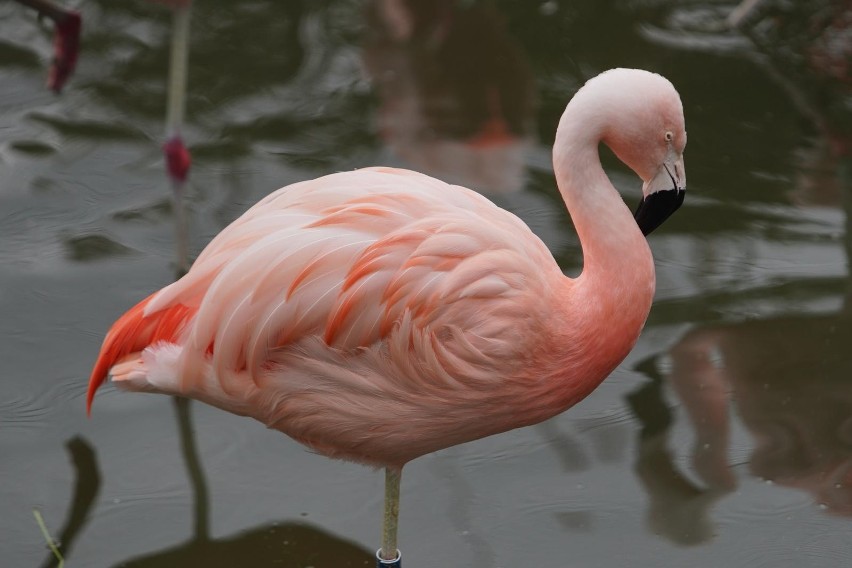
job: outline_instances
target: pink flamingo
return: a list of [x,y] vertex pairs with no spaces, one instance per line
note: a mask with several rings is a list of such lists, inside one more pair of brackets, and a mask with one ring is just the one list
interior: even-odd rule
[[[686,141],[681,100],[669,80],[642,70],[615,69],[589,80],[569,102],[557,131],[553,157],[557,183],[579,235],[585,258],[581,276],[566,278],[545,246],[522,221],[473,191],[407,170],[372,168],[336,174],[287,186],[267,196],[213,239],[183,278],[141,301],[114,324],[105,339],[89,383],[87,406],[107,376],[126,390],[165,393],[197,399],[234,413],[253,417],[325,455],[386,468],[385,529],[378,562],[393,565],[400,563],[396,541],[400,476],[406,462],[442,448],[543,421],[571,407],[595,389],[631,350],[649,313],[655,286],[653,259],[645,236],[682,204],[686,179],[682,155]],[[643,198],[634,218],[605,174],[597,153],[601,141],[644,180]]]

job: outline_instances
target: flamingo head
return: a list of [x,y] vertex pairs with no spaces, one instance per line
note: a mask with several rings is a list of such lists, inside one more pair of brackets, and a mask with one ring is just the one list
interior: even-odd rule
[[643,180],[643,198],[634,215],[643,234],[647,235],[661,224],[680,207],[684,199],[686,181],[683,154],[687,139],[682,103],[676,90],[668,80],[657,74],[636,69],[615,69],[604,73],[589,81],[584,89],[592,88],[601,108],[600,139]]

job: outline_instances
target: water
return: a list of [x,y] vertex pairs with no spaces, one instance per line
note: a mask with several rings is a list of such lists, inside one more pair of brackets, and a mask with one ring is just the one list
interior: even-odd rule
[[[415,18],[355,2],[203,1],[194,9],[187,138],[195,157],[188,199],[194,252],[257,199],[282,185],[335,171],[380,163],[414,168],[476,187],[523,217],[545,241],[568,274],[578,272],[579,247],[552,180],[548,152],[563,104],[586,78],[615,65],[649,68],[670,77],[682,95],[687,119],[689,187],[686,203],[650,240],[657,261],[658,292],[648,325],[633,353],[593,395],[572,410],[544,424],[438,452],[409,464],[403,480],[400,541],[408,566],[837,566],[848,562],[852,492],[852,407],[849,304],[850,80],[836,52],[849,54],[849,18],[840,5],[814,1],[785,15],[770,1],[746,20],[747,34],[726,32],[720,24],[734,4],[624,1],[423,3]],[[44,88],[50,33],[16,2],[0,4],[0,387],[0,556],[3,566],[50,565],[50,557],[31,511],[38,507],[71,566],[369,566],[380,536],[382,476],[363,467],[327,460],[259,424],[199,404],[178,408],[170,398],[102,391],[90,420],[84,414],[85,383],[103,334],[115,316],[174,277],[172,211],[160,156],[168,42],[168,10],[140,1],[85,1],[84,46],[76,76],[58,98]],[[609,156],[606,169],[631,205],[639,199],[639,183]]]

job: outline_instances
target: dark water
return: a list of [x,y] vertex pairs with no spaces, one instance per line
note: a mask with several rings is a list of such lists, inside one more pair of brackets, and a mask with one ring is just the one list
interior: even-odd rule
[[[647,328],[632,354],[587,401],[544,424],[442,451],[410,463],[403,480],[400,542],[408,566],[841,566],[852,560],[852,326],[848,264],[852,207],[850,37],[848,2],[765,3],[733,33],[721,25],[734,3],[641,1],[531,1],[386,3],[198,0],[193,15],[187,138],[195,159],[188,198],[194,252],[257,199],[282,185],[335,171],[376,164],[406,166],[475,187],[523,217],[546,242],[569,274],[581,265],[578,245],[552,179],[549,154],[556,122],[567,100],[585,79],[611,66],[643,67],[667,75],[682,94],[687,119],[689,191],[684,208],[649,239],[658,263],[658,293]],[[104,331],[128,306],[173,279],[173,215],[161,162],[169,10],[140,1],[86,0],[80,67],[61,97],[43,88],[50,51],[50,31],[14,1],[0,4],[0,539],[0,566],[49,566],[49,554],[31,511],[39,507],[71,566],[366,566],[378,544],[383,482],[379,474],[355,465],[329,461],[254,422],[196,404],[178,409],[170,398],[103,391],[90,421],[83,410],[86,381]],[[612,158],[607,170],[630,204],[639,198],[639,182]]]

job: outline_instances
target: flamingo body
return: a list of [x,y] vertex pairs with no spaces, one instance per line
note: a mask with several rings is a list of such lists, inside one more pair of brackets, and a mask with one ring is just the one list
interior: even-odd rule
[[[557,134],[554,163],[560,190],[571,212],[584,249],[584,270],[577,279],[565,278],[546,247],[521,220],[472,191],[403,169],[373,168],[335,174],[285,187],[266,197],[216,236],[183,278],[146,299],[118,320],[106,337],[90,381],[88,404],[108,374],[122,388],[187,396],[259,420],[328,456],[397,469],[416,457],[446,447],[544,420],[567,409],[591,392],[631,350],[648,315],[654,290],[653,260],[642,231],[604,173],[597,155],[598,142],[606,143],[645,179],[645,198],[679,191],[685,135],[679,97],[667,80],[645,71],[615,70],[590,81],[569,104]],[[595,92],[610,93],[631,81],[630,99],[602,117]],[[623,115],[659,130],[649,143],[635,123],[614,131],[611,125]]]
[[[409,171],[379,168],[336,174],[282,188],[253,207],[213,240],[184,278],[141,302],[112,327],[93,375],[91,394],[110,368],[115,383],[128,388],[191,396],[232,412],[250,415],[327,455],[378,465],[400,465],[426,452],[545,419],[565,409],[591,391],[620,360],[636,339],[638,328],[618,331],[599,358],[583,357],[579,345],[605,330],[565,328],[565,310],[576,313],[583,307],[557,303],[570,287],[546,247],[517,217],[497,207],[477,193]],[[639,325],[647,313],[647,300],[636,320]]]

